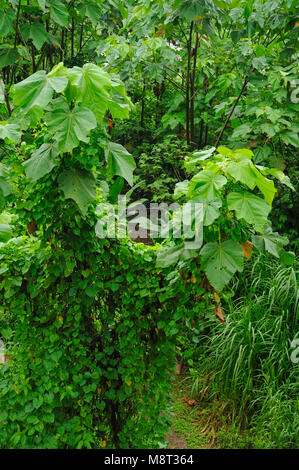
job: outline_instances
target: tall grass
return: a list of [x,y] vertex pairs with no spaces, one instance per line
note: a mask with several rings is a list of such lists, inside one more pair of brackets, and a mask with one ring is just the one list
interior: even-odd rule
[[201,374],[209,374],[209,395],[217,393],[233,401],[235,410],[235,418],[248,425],[257,426],[257,432],[263,432],[268,446],[290,448],[299,446],[299,402],[298,398],[299,384],[299,365],[291,361],[291,343],[294,338],[299,336],[298,308],[299,302],[298,273],[298,263],[291,267],[282,267],[275,260],[261,256],[254,262],[249,262],[244,271],[233,287],[235,301],[228,298],[225,308],[228,312],[225,325],[217,325],[208,336],[208,341],[205,345],[206,356],[200,365]]

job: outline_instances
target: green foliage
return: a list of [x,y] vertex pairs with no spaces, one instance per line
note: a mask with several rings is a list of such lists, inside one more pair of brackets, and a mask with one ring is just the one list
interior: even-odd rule
[[[295,87],[298,74],[298,6],[294,0],[243,2],[205,1],[129,2],[69,2],[65,0],[39,0],[35,2],[3,2],[0,24],[0,66],[2,73],[0,88],[0,331],[10,360],[0,367],[0,447],[28,448],[162,447],[169,420],[168,406],[175,352],[180,349],[190,359],[208,320],[217,317],[223,322],[219,293],[224,300],[235,274],[244,270],[253,248],[276,258],[287,267],[276,275],[293,284],[295,255],[285,249],[289,241],[275,231],[286,228],[293,239],[296,229],[298,118]],[[284,424],[274,429],[273,442],[293,446],[295,430],[289,423],[293,407],[293,378],[281,365],[282,375],[290,382],[273,386],[269,346],[270,339],[276,345],[275,356],[279,363],[278,331],[253,303],[240,309],[240,321],[229,321],[207,348],[212,358],[214,343],[224,364],[221,378],[227,391],[232,389],[239,400],[242,386],[251,396],[261,373],[274,392],[256,400],[270,424],[280,417]],[[192,217],[188,235],[148,247],[127,240],[103,240],[96,237],[95,227],[105,223],[105,217],[96,210],[96,204],[114,204],[123,188],[137,200],[147,198],[154,202],[177,201],[204,204]],[[287,304],[287,319],[291,318],[286,292],[280,283],[268,304],[281,307],[280,324],[285,324],[283,298]],[[192,229],[199,233],[198,219],[203,223],[203,237],[194,244]],[[253,366],[264,349],[266,357],[257,374]],[[248,329],[246,349],[238,346]],[[223,351],[231,350],[232,362],[228,363]],[[264,292],[257,301],[258,306],[266,303]],[[175,221],[181,210],[170,214]],[[252,371],[249,379],[240,371]],[[245,292],[251,290],[244,277]],[[280,338],[286,350],[286,336]],[[258,326],[253,335],[252,322]]]
[[164,141],[155,145],[148,145],[144,144],[137,148],[138,153],[135,158],[137,163],[134,182],[138,184],[136,191],[136,197],[144,197],[153,202],[166,202],[168,203],[172,201],[172,195],[178,180],[182,180],[185,178],[184,159],[189,153],[184,142],[180,142],[173,138]]
[[[32,144],[21,145],[21,155],[15,153],[10,159],[10,167],[0,173],[14,184],[14,192],[11,196],[18,217],[15,227],[19,236],[11,239],[12,228],[1,224],[1,266],[0,277],[1,309],[0,334],[5,340],[9,362],[1,366],[0,423],[5,430],[0,436],[0,446],[12,448],[86,448],[104,446],[128,448],[162,446],[169,421],[167,412],[178,322],[185,316],[195,315],[198,307],[193,300],[195,290],[192,284],[186,289],[180,276],[175,276],[170,289],[166,271],[164,275],[155,267],[156,249],[135,244],[125,239],[121,241],[99,240],[94,232],[98,219],[94,209],[96,202],[102,202],[111,192],[97,192],[96,178],[109,181],[120,173],[131,183],[134,166],[133,158],[121,145],[108,142],[104,128],[97,128],[98,136],[92,140],[90,149],[86,144],[90,121],[72,142],[72,153],[67,140],[58,132],[53,140],[53,128],[58,125],[53,116],[71,106],[71,113],[93,111],[73,102],[76,95],[69,91],[70,82],[63,86],[64,96],[57,98],[54,94],[47,114],[32,97],[36,90],[33,80],[15,87],[20,105],[19,114],[14,111],[14,121],[22,120],[25,112],[37,111],[40,121],[34,133],[38,148],[31,153]],[[68,119],[68,135],[72,136],[77,125],[75,120]],[[68,69],[59,66],[60,80],[71,75]],[[85,153],[97,156],[91,165]],[[26,228],[31,237],[24,235]],[[46,97],[51,100],[52,91]]]
[[[77,236],[72,235],[70,247],[65,238],[49,242],[42,249],[40,242],[17,239],[1,247],[1,280],[2,304],[0,329],[11,359],[9,363],[1,368],[1,405],[0,419],[5,431],[1,434],[0,447],[27,448],[68,448],[95,447],[100,442],[107,442],[107,446],[136,447],[149,447],[159,445],[167,428],[168,418],[166,412],[168,397],[176,322],[193,310],[184,286],[178,280],[169,291],[168,284],[161,289],[161,276],[154,266],[155,255],[152,248],[128,243],[120,244],[104,242],[104,246],[88,231],[81,230]],[[181,285],[180,304],[175,301]],[[86,245],[95,247],[86,254]],[[167,301],[158,301],[167,293]]]
[[[292,348],[291,343],[298,334],[298,262],[292,267],[281,267],[274,259],[261,254],[257,259],[246,267],[231,291],[224,299],[228,312],[224,325],[215,326],[211,323],[209,335],[199,336],[200,348],[194,353],[195,363],[193,380],[199,376],[208,376],[207,383],[193,392],[204,399],[216,394],[224,404],[227,399],[234,403],[234,414],[239,423],[243,421],[243,427],[254,427],[254,434],[264,438],[266,447],[277,448],[298,448],[298,364],[291,361]],[[198,363],[199,371],[195,372]],[[202,396],[205,389],[206,397]]]
[[[186,167],[190,170],[197,173],[190,179],[178,184],[173,197],[192,203],[202,202],[203,206],[203,241],[207,242],[201,249],[201,243],[190,246],[190,240],[187,236],[185,241],[174,239],[170,242],[170,246],[164,245],[158,257],[158,265],[163,267],[197,257],[200,247],[200,266],[212,286],[219,291],[227,285],[236,271],[242,271],[244,254],[241,246],[249,242],[253,238],[255,247],[261,251],[267,250],[271,252],[271,246],[267,243],[263,244],[260,240],[266,240],[267,235],[272,237],[276,251],[275,256],[279,256],[283,250],[282,246],[289,243],[286,239],[281,245],[279,237],[272,232],[267,218],[269,214],[273,197],[276,192],[273,181],[266,178],[252,161],[253,153],[247,149],[238,149],[233,151],[225,147],[218,147],[215,156],[212,151],[204,152],[199,156],[195,151],[195,159],[187,156]],[[252,190],[257,187],[263,195],[264,199],[246,190],[245,185]],[[243,171],[236,171],[237,167],[244,169],[246,161],[246,172],[250,172],[250,178],[245,178]],[[263,172],[281,178],[276,172],[263,167]],[[293,257],[285,255],[280,257],[287,263],[292,263]],[[193,210],[192,223],[198,215]],[[198,167],[202,167],[198,173]]]

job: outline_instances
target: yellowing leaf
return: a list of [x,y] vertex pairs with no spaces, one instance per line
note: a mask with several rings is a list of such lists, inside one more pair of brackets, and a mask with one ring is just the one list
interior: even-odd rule
[[221,309],[219,304],[217,302],[214,310],[214,313],[216,316],[221,322],[222,323],[226,322],[225,321],[222,309]]
[[251,242],[247,241],[245,243],[241,243],[242,251],[243,249],[243,254],[245,258],[250,259],[252,254],[253,246],[253,244]]

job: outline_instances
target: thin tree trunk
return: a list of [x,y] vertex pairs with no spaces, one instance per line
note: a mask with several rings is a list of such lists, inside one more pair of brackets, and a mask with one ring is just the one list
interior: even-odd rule
[[204,123],[202,118],[200,125],[200,130],[199,145],[199,149],[203,148],[202,147],[202,143],[203,133]]
[[195,96],[194,89],[196,72],[197,52],[199,39],[198,36],[198,32],[196,32],[196,37],[194,49],[193,63],[193,67],[191,81],[190,92],[191,90],[190,109],[190,120],[191,142],[191,147],[192,151],[194,149],[195,141],[195,134],[194,113],[194,94]]
[[71,36],[71,57],[74,57],[74,37],[75,25],[74,20],[72,17],[72,21]]
[[144,83],[142,94],[141,105],[141,111],[140,122],[140,126],[143,130],[144,126],[144,115],[145,107],[145,103],[144,98],[145,100],[145,90],[146,88]]
[[188,56],[187,61],[187,67],[186,86],[186,134],[187,144],[190,145],[190,72],[191,64],[192,42],[193,24],[194,26],[193,20],[190,25],[190,29],[189,38],[187,44],[187,52]]
[[80,35],[79,46],[79,50],[83,49],[82,48],[83,38],[83,23],[81,26]]
[[238,96],[235,102],[232,107],[230,112],[218,136],[215,146],[217,148],[224,132],[236,107],[247,85],[249,77],[249,71],[251,70],[251,66],[249,70],[247,73],[246,73],[242,87]]
[[61,40],[60,49],[61,47],[60,52],[60,61],[63,61],[64,53],[64,27],[61,32]]
[[205,135],[204,146],[208,145],[207,144],[208,138],[208,125],[206,125],[205,131]]

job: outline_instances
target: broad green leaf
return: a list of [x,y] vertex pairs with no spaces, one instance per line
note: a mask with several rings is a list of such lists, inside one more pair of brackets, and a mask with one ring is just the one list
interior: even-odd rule
[[156,265],[158,267],[164,268],[176,263],[177,263],[184,249],[184,244],[182,243],[183,244],[173,246],[171,247],[163,247],[157,252],[157,256]]
[[122,96],[118,95],[114,95],[112,99],[108,101],[108,107],[110,111],[113,118],[129,118],[130,110],[132,106],[129,101],[127,103],[126,101]]
[[132,186],[133,184],[133,173],[136,166],[134,159],[130,153],[121,145],[113,142],[109,142],[105,149],[105,157],[108,167],[108,172],[111,177],[116,175],[121,176]]
[[192,249],[187,249],[185,243],[181,243],[181,244],[173,246],[168,247],[168,246],[161,247],[161,248],[157,253],[156,266],[161,268],[165,268],[172,265],[177,263],[178,261],[182,261],[190,259],[196,256],[197,252]]
[[189,193],[190,197],[195,197],[200,196],[208,201],[216,198],[220,196],[220,189],[227,183],[227,179],[222,175],[215,175],[212,171],[208,170],[203,170],[198,173],[191,179],[191,183]]
[[77,106],[73,109],[70,109],[67,102],[63,98],[59,98],[53,102],[53,107],[51,111],[45,115],[45,121],[48,127],[49,132],[54,136],[58,144],[58,149],[62,152],[69,152],[78,145],[80,141],[87,142],[89,141],[88,133],[97,125],[95,117],[91,110],[82,106]]
[[44,12],[45,10],[46,0],[37,0],[40,7]]
[[117,199],[121,192],[123,188],[124,184],[124,178],[120,177],[118,177],[114,182],[109,191],[108,200],[113,204],[117,202]]
[[13,31],[13,22],[15,18],[15,12],[10,9],[9,9],[5,11],[2,11],[1,15],[0,24],[0,37],[6,36],[7,35]]
[[248,123],[244,123],[236,128],[234,131],[232,135],[232,139],[235,139],[240,137],[243,138],[247,136],[251,131],[251,127]]
[[222,206],[222,202],[220,198],[217,198],[213,200],[207,201],[205,199],[201,198],[197,198],[192,200],[194,202],[203,204],[204,217],[203,222],[204,226],[208,226],[212,224],[220,215],[220,211],[219,210]]
[[246,158],[238,161],[234,161],[227,166],[227,173],[231,176],[236,180],[246,185],[251,189],[255,188],[256,182],[256,176],[252,168],[253,165],[251,161]]
[[183,196],[184,196],[188,193],[189,187],[190,182],[187,180],[186,180],[176,183],[174,191],[174,196],[173,194],[174,199],[178,199]]
[[286,143],[288,145],[292,145],[297,148],[299,148],[299,138],[297,133],[293,132],[287,132],[283,134],[281,134],[281,138],[285,144]]
[[197,0],[188,0],[184,2],[183,2],[181,6],[180,7],[180,16],[181,16],[187,20],[188,22],[192,22],[196,17],[201,16],[205,13],[205,4],[204,2],[200,2]]
[[54,91],[61,93],[64,90],[68,82],[66,77],[54,76],[47,75],[45,71],[38,71],[21,82],[15,85],[13,89],[13,99],[14,105],[22,107],[25,113],[29,111],[33,108],[37,108],[42,111],[44,110],[52,98]]
[[0,242],[6,242],[11,238],[12,234],[12,230],[10,226],[6,224],[0,224]]
[[53,169],[57,162],[58,151],[57,144],[47,143],[42,145],[40,148],[33,152],[32,156],[30,159],[23,163],[25,170],[26,176],[34,181],[35,181],[42,177]]
[[230,149],[224,146],[221,146],[217,148],[217,152],[222,155],[224,156],[228,156],[231,157],[233,153],[234,152]]
[[9,171],[7,167],[0,163],[0,188],[4,197],[8,196],[12,191],[11,185],[7,182]]
[[266,202],[271,206],[272,204],[273,199],[276,192],[277,191],[272,180],[270,180],[265,177],[253,166],[252,168],[256,176],[256,184],[257,186],[264,196]]
[[296,259],[296,256],[294,252],[288,252],[282,249],[279,254],[280,263],[285,266],[289,266],[293,264]]
[[108,107],[108,103],[110,98],[111,83],[110,76],[99,67],[96,65],[90,63],[83,65],[83,68],[75,67],[67,71],[71,86],[70,90],[71,96],[75,96],[77,100],[81,102],[85,106],[92,110],[96,117],[99,123],[101,123]]
[[63,3],[59,0],[48,0],[48,2],[47,2],[50,7],[50,14],[52,19],[59,25],[63,27],[67,26],[68,24],[68,13],[67,9]]
[[295,191],[295,189],[290,180],[288,176],[283,173],[283,171],[277,168],[268,168],[258,165],[256,165],[260,172],[264,175],[271,175],[278,179],[281,183],[285,185],[294,191]]
[[85,12],[88,17],[91,21],[94,26],[96,26],[98,23],[99,19],[101,15],[101,11],[98,5],[94,3],[86,3],[85,5],[86,9]]
[[289,243],[288,239],[285,237],[283,237],[276,232],[272,232],[271,226],[266,226],[263,234],[258,235],[254,235],[252,241],[254,245],[259,251],[263,252],[267,251],[277,258],[279,258],[282,248]]
[[237,30],[233,30],[231,33],[231,38],[234,43],[237,43],[244,35],[244,31]]
[[84,217],[87,213],[87,211],[90,204],[96,197],[96,189],[94,177],[92,173],[84,170],[66,170],[59,176],[58,181],[59,187],[63,192],[66,199],[73,199],[77,204]]
[[246,191],[242,192],[230,192],[227,197],[228,210],[234,210],[238,219],[244,219],[248,223],[254,226],[259,228],[265,225],[269,213],[271,208],[264,200],[257,196],[251,193]]
[[48,42],[49,39],[48,34],[44,25],[40,23],[37,22],[32,24],[30,31],[30,38],[32,39],[33,43],[37,50],[40,50],[45,42]]
[[196,165],[207,159],[214,153],[215,149],[215,147],[213,147],[207,150],[193,152],[193,154],[191,158],[186,159],[185,164],[186,169],[189,170],[193,169]]
[[15,124],[5,123],[0,123],[0,139],[11,141],[16,143],[20,141],[21,136],[21,132],[19,127]]
[[227,240],[220,244],[216,243],[208,243],[202,248],[200,253],[201,257],[201,265],[211,284],[217,291],[221,291],[223,288],[230,280],[236,271],[242,271],[243,267],[243,252],[241,246],[237,243],[231,240]]
[[233,152],[233,155],[237,157],[238,160],[238,157],[246,157],[246,158],[251,160],[254,155],[254,154],[251,150],[246,148],[241,148],[243,149],[238,149]]
[[0,45],[0,68],[6,67],[6,66],[14,64],[18,60],[19,56],[18,50],[11,45],[7,44],[2,44],[4,45]]
[[[9,183],[7,183],[6,179],[2,177],[0,177],[0,188],[1,196],[3,200],[2,201],[2,202],[4,206],[4,200],[12,191],[12,189]],[[3,206],[2,208],[0,211],[0,213],[2,209],[3,210]]]

